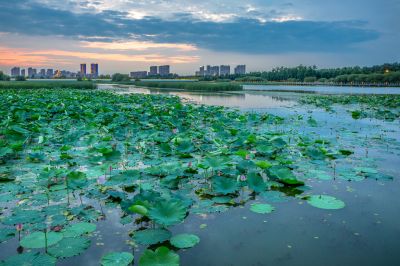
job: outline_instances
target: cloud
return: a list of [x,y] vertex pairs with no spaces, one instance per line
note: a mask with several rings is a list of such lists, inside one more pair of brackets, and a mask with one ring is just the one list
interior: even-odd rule
[[[252,54],[257,53],[316,52],[334,52],[352,49],[357,44],[376,39],[380,36],[377,32],[367,29],[365,22],[355,21],[305,21],[294,15],[283,16],[278,12],[273,13],[270,21],[262,20],[255,18],[242,18],[230,13],[222,13],[234,20],[227,22],[222,20],[217,22],[212,19],[215,14],[211,14],[201,11],[205,17],[209,16],[211,21],[205,21],[197,19],[191,14],[181,14],[169,20],[153,17],[143,17],[139,19],[133,19],[128,11],[103,10],[96,14],[85,12],[75,13],[19,0],[15,0],[10,3],[0,2],[0,12],[1,28],[11,32],[34,35],[59,35],[77,38],[83,36],[89,41],[94,37],[123,41],[121,43],[136,42],[169,43],[190,45],[210,50],[236,52]],[[86,1],[84,5],[88,6],[96,3]]]
[[90,41],[92,42],[85,41],[87,42],[82,42],[82,47],[89,48],[93,48],[107,50],[142,51],[153,49],[171,49],[179,51],[195,51],[198,49],[194,45],[186,44],[162,43],[145,42],[135,41],[124,41],[102,42],[98,42]]
[[69,59],[85,59],[98,61],[99,60],[103,61],[124,62],[138,62],[155,63],[159,64],[164,63],[180,64],[195,63],[200,59],[196,56],[192,56],[176,55],[168,56],[157,54],[137,54],[133,55],[116,53],[105,53],[85,52],[61,50],[53,49],[55,50],[39,50],[19,49],[7,47],[0,47],[0,65],[6,66],[25,65],[36,66],[51,65],[49,64],[58,65],[74,61]]

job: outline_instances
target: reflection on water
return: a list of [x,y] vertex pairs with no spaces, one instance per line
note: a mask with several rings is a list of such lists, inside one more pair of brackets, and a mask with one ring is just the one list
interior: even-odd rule
[[263,91],[283,91],[306,92],[312,92],[326,94],[400,94],[400,88],[394,87],[360,87],[338,86],[298,86],[276,85],[244,85],[244,90]]
[[245,108],[267,108],[290,107],[294,105],[296,96],[292,93],[266,92],[209,92],[190,92],[178,90],[140,88],[133,86],[124,86],[100,85],[99,88],[102,89],[113,90],[119,93],[126,94],[132,93],[155,94],[162,94],[178,96],[187,101],[208,105],[216,105],[228,107]]

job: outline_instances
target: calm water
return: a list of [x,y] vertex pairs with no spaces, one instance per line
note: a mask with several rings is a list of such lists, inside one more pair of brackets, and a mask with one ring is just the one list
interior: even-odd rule
[[[282,116],[289,120],[300,115],[305,117],[312,116],[317,122],[319,127],[311,127],[305,123],[283,125],[282,130],[296,130],[301,134],[334,141],[356,152],[351,162],[355,165],[364,163],[396,178],[391,181],[366,180],[359,182],[350,182],[339,179],[328,181],[311,181],[313,195],[325,193],[341,199],[346,203],[346,208],[334,211],[315,209],[297,198],[283,203],[274,203],[277,209],[273,214],[265,216],[254,214],[246,208],[234,208],[224,213],[199,217],[192,214],[183,225],[174,227],[174,232],[193,232],[201,237],[201,244],[180,254],[183,265],[333,265],[400,265],[400,174],[400,122],[385,122],[369,119],[353,120],[344,107],[338,107],[336,113],[328,113],[310,106],[301,106],[295,101],[304,94],[289,92],[248,91],[237,93],[198,93],[125,88],[125,93],[139,92],[156,94],[161,93],[176,95],[196,103],[236,107],[246,111],[267,112]],[[399,88],[372,88],[314,87],[309,89],[324,93],[340,93],[344,92],[359,93],[400,93]],[[370,136],[384,135],[387,141],[374,141]],[[207,224],[206,229],[199,229],[199,224]]]
[[269,91],[273,90],[274,91],[296,91],[300,90],[306,92],[312,92],[326,94],[400,94],[400,88],[394,87],[357,87],[335,86],[293,86],[271,85],[244,85],[245,90]]
[[[248,206],[232,208],[225,212],[199,216],[192,214],[180,225],[170,228],[173,233],[188,232],[198,235],[202,241],[196,246],[186,251],[178,251],[181,258],[181,265],[197,266],[212,265],[258,265],[333,265],[361,265],[365,266],[400,265],[400,127],[399,122],[383,122],[369,119],[353,120],[343,107],[338,107],[336,113],[328,113],[310,106],[299,106],[296,100],[304,94],[289,92],[248,91],[235,93],[192,93],[179,91],[151,90],[132,87],[107,85],[101,88],[115,90],[122,93],[172,94],[195,103],[234,107],[244,111],[273,113],[285,117],[287,122],[276,129],[286,131],[292,130],[304,135],[329,140],[355,151],[351,160],[338,161],[338,166],[350,164],[366,164],[394,177],[392,181],[365,180],[360,182],[350,182],[339,179],[327,181],[309,180],[310,189],[313,194],[329,194],[342,200],[347,204],[344,209],[332,211],[314,208],[297,198],[293,198],[286,202],[272,203],[277,208],[273,213],[266,215],[251,213]],[[112,206],[105,208],[106,220],[98,222],[98,231],[92,239],[93,243],[89,250],[80,256],[65,260],[59,265],[97,265],[102,255],[109,251],[127,251],[135,253],[135,266],[145,247],[139,246],[133,250],[125,242],[129,240],[128,231],[132,228],[128,225],[124,226],[119,223],[120,211]],[[1,245],[0,259],[14,253],[18,242],[14,240],[5,245]],[[317,121],[318,127],[312,127],[306,123],[307,117],[312,117]],[[371,136],[383,136],[383,139],[376,139]],[[208,226],[200,230],[200,224]],[[305,120],[299,120],[298,116],[303,116]]]

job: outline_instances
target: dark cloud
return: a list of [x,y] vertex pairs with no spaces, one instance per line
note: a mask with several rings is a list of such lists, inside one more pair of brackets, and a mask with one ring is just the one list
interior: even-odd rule
[[30,4],[25,1],[16,0],[7,3],[0,1],[0,31],[36,35],[60,35],[72,37],[84,36],[88,37],[99,36],[110,38],[124,39],[133,36],[142,40],[150,40],[156,42],[191,43],[203,48],[219,51],[230,51],[246,53],[259,53],[339,51],[351,48],[355,44],[379,38],[377,32],[366,29],[364,23],[355,21],[337,21],[333,22],[315,21],[296,21],[260,23],[258,20],[241,18],[229,23],[222,23],[199,21],[186,14],[178,14],[175,19],[168,21],[153,17],[148,17],[141,19],[128,19],[126,12],[106,11],[98,14],[88,13],[76,13],[54,9],[36,4]]

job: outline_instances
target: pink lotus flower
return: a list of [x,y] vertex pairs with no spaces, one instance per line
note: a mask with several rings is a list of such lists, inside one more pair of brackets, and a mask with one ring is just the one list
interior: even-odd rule
[[176,128],[175,128],[171,131],[175,134],[176,134],[180,131]]
[[97,178],[97,183],[102,185],[103,184],[106,182],[106,176],[104,175],[100,176]]
[[21,231],[23,230],[23,224],[17,224],[16,226],[16,230],[20,232]]
[[247,180],[247,177],[244,175],[240,175],[240,181],[244,181],[243,182]]
[[250,160],[250,155],[248,154],[246,154],[246,158],[245,156],[246,160]]

